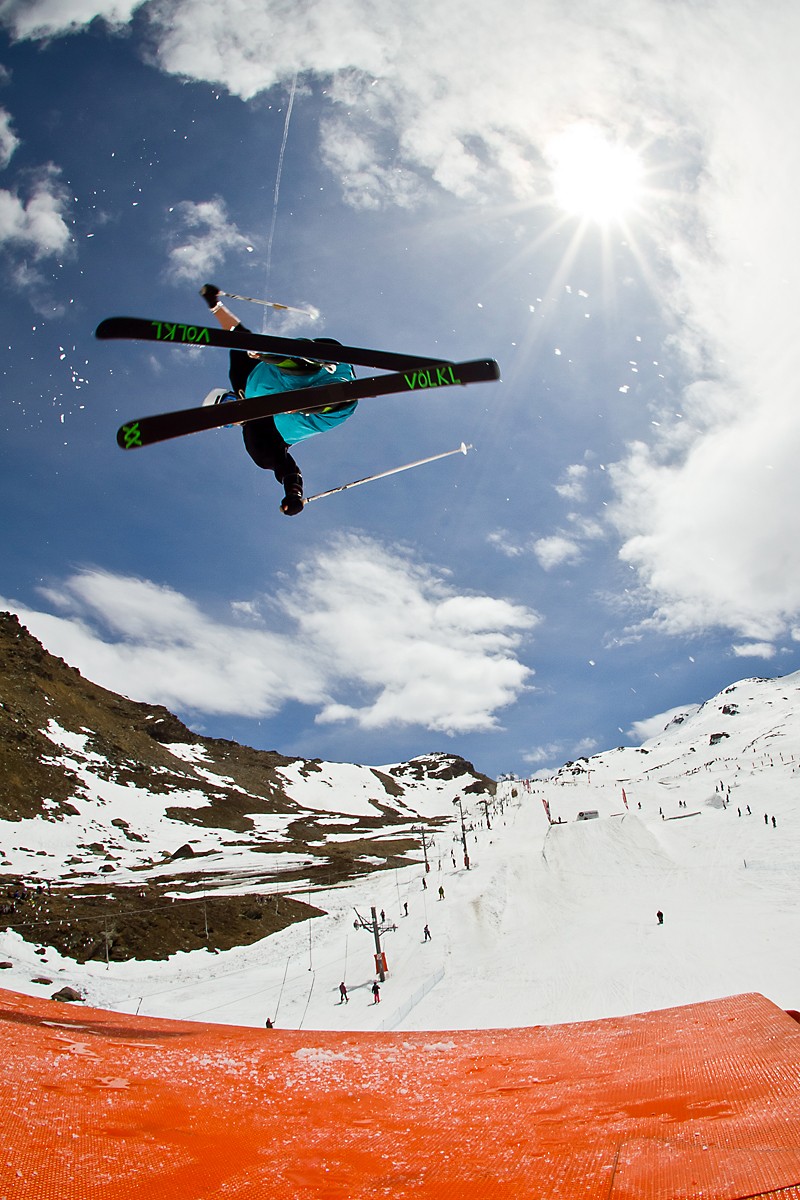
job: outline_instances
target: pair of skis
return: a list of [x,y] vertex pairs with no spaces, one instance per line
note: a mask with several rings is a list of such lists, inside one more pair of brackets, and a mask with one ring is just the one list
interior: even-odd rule
[[309,412],[365,398],[405,392],[418,392],[499,379],[499,368],[495,360],[478,360],[455,363],[434,359],[300,339],[292,339],[237,330],[229,331],[214,328],[139,318],[115,317],[103,320],[96,330],[96,338],[148,340],[172,345],[211,346],[278,355],[348,363],[387,370],[391,374],[328,384],[274,395],[258,396],[207,407],[198,407],[144,417],[122,424],[117,434],[118,445],[126,451],[200,431],[255,420],[280,413]]

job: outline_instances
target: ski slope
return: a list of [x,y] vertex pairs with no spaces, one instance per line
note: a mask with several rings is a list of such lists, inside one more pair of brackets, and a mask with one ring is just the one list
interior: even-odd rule
[[[430,865],[381,872],[334,890],[293,892],[326,911],[327,916],[291,927],[252,946],[218,954],[178,953],[165,963],[75,964],[50,950],[43,956],[13,933],[0,934],[0,958],[13,963],[2,975],[3,985],[33,995],[48,995],[64,984],[79,988],[88,1003],[117,1011],[261,1027],[269,1016],[279,1028],[333,1030],[444,1030],[586,1021],[757,991],[785,1010],[800,1008],[800,913],[796,901],[800,854],[800,721],[796,709],[800,676],[770,681],[745,681],[684,716],[642,747],[613,750],[569,766],[550,779],[502,785],[487,830],[483,807],[463,798],[471,869],[464,868],[458,812],[428,850]],[[381,938],[389,969],[376,1006],[370,989],[375,976],[372,934],[353,925],[357,912],[367,919],[373,905],[391,927]],[[597,820],[576,821],[579,810],[598,810]],[[341,981],[349,988],[349,1003],[338,1003]],[[31,983],[45,972],[53,987]],[[231,878],[231,890],[254,885]]]

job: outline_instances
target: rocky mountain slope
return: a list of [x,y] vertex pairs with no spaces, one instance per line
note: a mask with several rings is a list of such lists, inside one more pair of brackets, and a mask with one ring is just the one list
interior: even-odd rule
[[[495,784],[458,756],[430,753],[406,763],[372,767],[293,758],[195,734],[166,709],[127,700],[84,679],[78,671],[48,653],[10,613],[0,614],[0,910],[0,923],[17,927],[27,939],[77,958],[162,957],[178,949],[246,944],[309,915],[309,905],[295,896],[369,872],[414,862],[421,852],[420,834],[452,815],[455,796],[493,796]],[[188,888],[203,899],[185,899]]]

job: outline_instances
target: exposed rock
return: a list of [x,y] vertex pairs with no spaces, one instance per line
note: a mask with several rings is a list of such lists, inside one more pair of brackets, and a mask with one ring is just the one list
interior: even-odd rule
[[194,858],[194,851],[188,843],[180,847],[170,855],[168,861],[174,861],[180,859]]
[[79,1002],[83,1000],[82,995],[76,990],[67,985],[52,995],[51,999],[55,1001],[64,1002]]

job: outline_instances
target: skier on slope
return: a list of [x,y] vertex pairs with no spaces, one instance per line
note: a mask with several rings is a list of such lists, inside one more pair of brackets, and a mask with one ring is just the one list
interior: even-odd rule
[[[303,481],[299,467],[290,452],[289,447],[306,438],[333,428],[350,417],[355,411],[358,401],[330,406],[320,411],[279,414],[244,423],[243,430],[245,448],[258,467],[272,471],[285,492],[280,510],[286,515],[297,515],[303,510]],[[318,386],[355,378],[353,367],[345,363],[333,364],[315,360],[232,350],[230,354],[230,382],[233,393],[212,393],[207,399],[207,403],[218,403],[226,399],[265,395]],[[220,301],[218,287],[207,283],[199,291],[223,330],[248,330]],[[317,338],[315,344],[338,344],[335,339]]]

